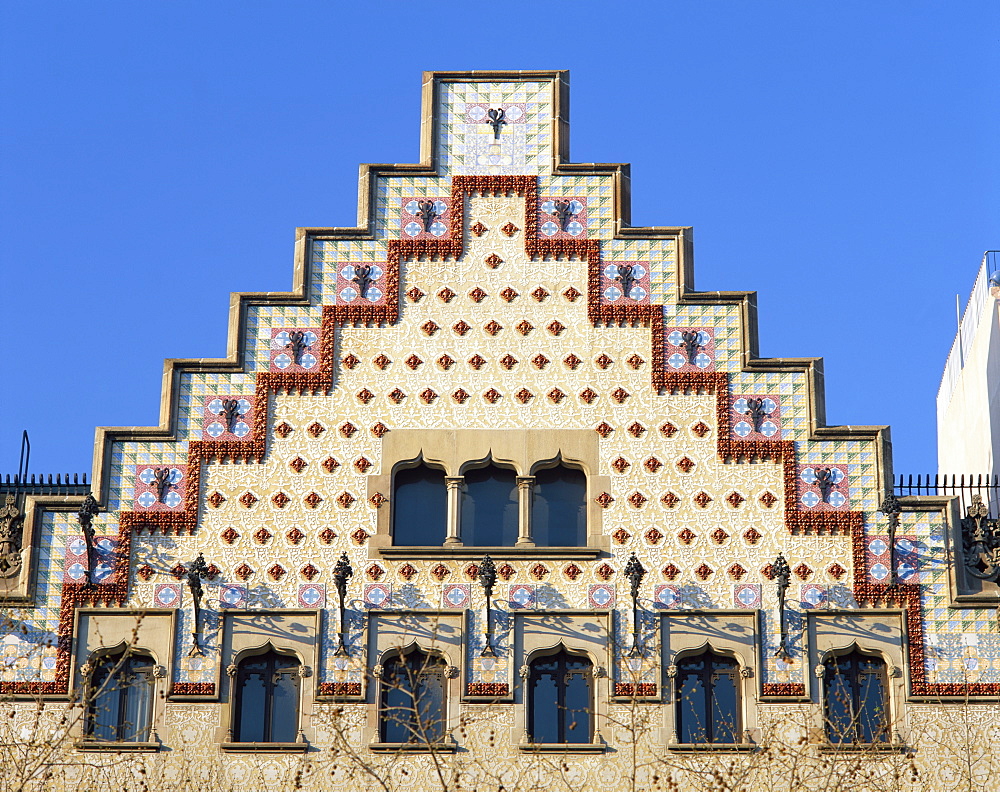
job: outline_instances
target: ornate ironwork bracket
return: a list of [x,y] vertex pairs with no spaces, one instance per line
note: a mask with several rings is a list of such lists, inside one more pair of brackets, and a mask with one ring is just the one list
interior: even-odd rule
[[779,554],[771,566],[775,577],[778,597],[779,619],[779,646],[774,655],[784,661],[790,660],[791,656],[787,648],[787,633],[785,608],[786,592],[790,584],[791,570],[783,554]]
[[888,540],[890,560],[890,583],[898,583],[897,574],[896,551],[896,534],[900,520],[901,507],[893,492],[888,492],[878,510],[888,518]]
[[833,468],[825,467],[827,468],[816,468],[814,472],[817,487],[820,491],[821,499],[823,503],[829,503],[829,499],[832,492],[836,485],[836,483],[833,478]]
[[96,532],[92,524],[94,517],[101,511],[93,494],[88,494],[77,514],[77,518],[82,530],[86,547],[87,559],[87,582],[92,585],[97,582],[94,578],[96,551],[94,540]]
[[750,417],[752,425],[754,431],[760,433],[764,418],[770,413],[764,409],[764,398],[753,397],[747,397],[745,400],[748,408],[743,412]]
[[203,554],[199,553],[198,557],[188,565],[185,574],[186,579],[192,598],[194,613],[194,617],[192,633],[192,647],[187,656],[204,655],[198,639],[200,633],[201,605],[203,593],[202,580],[209,577],[209,568],[205,561]]
[[[371,277],[372,269],[371,265],[364,265],[357,265],[353,268],[355,273],[352,279],[358,288],[359,296],[365,299],[368,299],[367,295],[375,280]],[[429,230],[428,224],[425,222],[425,230]]]
[[624,569],[624,574],[630,584],[630,591],[632,602],[633,640],[631,649],[628,654],[629,657],[642,656],[641,639],[641,631],[638,600],[639,590],[643,579],[647,572],[633,551]]
[[339,618],[338,647],[334,654],[338,656],[349,656],[349,651],[347,647],[346,608],[345,604],[348,582],[354,573],[347,554],[343,553],[335,566],[332,574],[339,601]]
[[493,647],[492,596],[497,577],[496,567],[492,559],[486,554],[479,566],[478,579],[484,590],[486,598],[486,609],[485,614],[486,618],[484,636],[484,646],[480,656],[496,657],[496,652]]

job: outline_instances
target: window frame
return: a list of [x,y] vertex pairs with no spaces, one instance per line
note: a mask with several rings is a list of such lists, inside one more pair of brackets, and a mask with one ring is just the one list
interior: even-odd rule
[[[597,713],[596,708],[597,692],[596,687],[595,664],[587,652],[571,650],[561,643],[553,649],[536,652],[527,660],[528,673],[526,677],[526,735],[528,743],[533,746],[540,745],[566,747],[571,749],[593,744],[596,730]],[[567,725],[568,710],[566,704],[566,696],[570,675],[577,675],[566,667],[570,659],[584,660],[588,665],[581,675],[588,691],[588,719],[586,740],[572,741],[561,739],[551,742],[540,742],[535,739],[534,724],[536,711],[535,704],[535,687],[540,675],[534,667],[551,659],[556,658],[556,676],[557,736],[565,737],[568,730]]]
[[[83,688],[85,693],[82,743],[91,746],[102,746],[115,747],[128,745],[140,750],[145,746],[158,745],[154,721],[157,692],[157,679],[162,677],[162,666],[158,665],[154,656],[147,649],[120,645],[114,648],[96,651],[87,663],[91,666],[85,675]],[[146,726],[135,731],[135,737],[131,738],[123,736],[129,696],[128,691],[136,689],[131,685],[107,687],[108,683],[120,674],[136,672],[132,665],[139,657],[144,659],[145,692],[143,708],[145,712]],[[101,705],[101,699],[117,693],[115,704],[115,735],[112,740],[95,736],[96,712]],[[109,665],[108,676],[99,683],[95,682],[99,673]],[[137,739],[141,735],[146,739]]]
[[[232,717],[229,742],[237,744],[256,745],[288,744],[301,742],[302,730],[301,722],[303,685],[301,683],[304,665],[294,652],[280,651],[269,643],[262,651],[244,652],[234,663],[235,668],[231,676],[232,680],[231,693]],[[264,710],[262,717],[264,740],[245,740],[241,734],[244,705],[244,698],[242,692],[242,684],[250,674],[246,666],[259,660],[266,657],[264,684]],[[295,699],[295,734],[292,740],[275,740],[269,738],[273,737],[275,692],[279,683],[277,677],[287,675],[292,679]],[[275,661],[279,659],[286,659],[295,665],[291,668],[277,670]]]
[[[824,669],[821,688],[821,705],[824,738],[828,745],[835,748],[852,748],[887,745],[892,744],[890,668],[884,657],[876,652],[866,652],[853,643],[846,651],[830,651],[823,659],[821,665]],[[850,722],[841,739],[836,739],[834,722],[830,715],[830,697],[836,694],[831,686],[832,677],[847,678],[851,692],[850,710]],[[871,740],[861,739],[866,717],[863,711],[869,706],[876,706],[876,712],[880,709],[882,723],[879,732],[882,738]],[[862,699],[863,677],[877,676],[883,694],[880,701],[874,704]],[[858,665],[864,660],[877,662],[880,668],[874,674],[863,671]],[[838,672],[844,658],[851,660],[851,667],[847,675]],[[846,739],[849,731],[854,733],[854,739]],[[819,665],[815,676],[819,677]],[[832,674],[834,667],[838,671]]]
[[[440,651],[424,651],[414,643],[405,648],[386,652],[379,663],[380,672],[377,676],[376,700],[379,742],[375,745],[386,746],[397,745],[408,750],[426,750],[446,747],[451,736],[448,726],[449,693],[448,689],[449,667],[447,660]],[[401,665],[406,669],[411,687],[415,684],[419,685],[424,677],[433,676],[437,679],[441,696],[439,717],[440,735],[435,739],[421,738],[412,723],[419,718],[420,702],[410,689],[406,691],[413,702],[412,719],[404,725],[411,736],[407,741],[388,740],[387,727],[388,714],[393,708],[385,703],[388,691],[387,673],[392,665]],[[410,661],[418,656],[423,658],[421,667],[415,671],[411,670]]]
[[[674,716],[678,737],[684,735],[684,703],[681,697],[683,664],[701,659],[705,667],[699,674],[702,680],[704,693],[704,712],[699,714],[705,719],[707,740],[695,742],[681,739],[677,744],[704,746],[708,747],[720,745],[724,746],[741,744],[746,742],[742,726],[743,718],[743,699],[742,670],[739,660],[730,652],[717,652],[710,645],[700,651],[685,652],[674,661],[677,669],[672,704],[675,708]],[[726,676],[731,677],[736,697],[735,723],[732,727],[733,736],[742,739],[729,741],[716,740],[712,737],[716,724],[712,715],[714,698],[712,694],[716,677],[720,675],[713,666],[720,661],[731,664],[732,671],[721,672]],[[689,677],[693,672],[685,672]]]

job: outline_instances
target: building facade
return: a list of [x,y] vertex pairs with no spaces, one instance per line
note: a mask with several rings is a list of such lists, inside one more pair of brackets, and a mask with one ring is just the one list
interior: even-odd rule
[[694,291],[691,229],[630,227],[628,166],[573,164],[568,155],[568,75],[563,72],[437,72],[424,75],[420,164],[364,167],[357,228],[300,228],[292,293],[242,294],[233,302],[227,359],[169,361],[160,426],[100,431],[92,494],[23,492],[12,495],[3,529],[17,561],[0,572],[4,625],[0,674],[5,764],[41,788],[553,789],[749,789],[778,782],[792,789],[939,789],[992,772],[991,737],[1000,709],[996,571],[962,546],[969,520],[948,497],[892,498],[887,429],[825,426],[820,360],[758,358],[753,294]]

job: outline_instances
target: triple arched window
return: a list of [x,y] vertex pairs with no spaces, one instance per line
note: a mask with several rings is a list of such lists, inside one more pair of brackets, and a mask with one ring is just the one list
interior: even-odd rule
[[734,744],[742,741],[740,683],[739,665],[736,660],[707,650],[700,654],[683,658],[676,664],[676,730],[679,741],[685,744],[719,743]]
[[90,680],[85,722],[85,732],[88,739],[100,741],[121,742],[145,742],[149,740],[153,701],[155,663],[152,657],[142,652],[120,652],[103,656],[94,666]]
[[379,706],[380,740],[385,743],[408,744],[427,744],[440,742],[445,738],[446,722],[446,662],[439,656],[414,649],[407,652],[393,655],[384,661],[380,675]]
[[592,742],[594,717],[594,680],[593,665],[587,657],[569,652],[562,648],[556,653],[535,658],[528,665],[528,734],[533,744],[576,744]]
[[244,658],[236,665],[234,679],[233,741],[243,743],[291,743],[296,741],[298,734],[301,666],[297,658],[270,650],[265,653]]
[[561,546],[585,546],[587,542],[587,480],[583,471],[560,464],[539,470],[532,476],[518,477],[514,469],[491,463],[466,470],[462,477],[446,477],[443,471],[421,464],[396,471],[393,482],[392,515],[393,544],[397,546],[429,546],[454,543],[475,547],[503,547],[516,545]]
[[824,664],[824,709],[827,739],[833,744],[874,743],[889,741],[888,698],[888,677],[886,664],[879,658],[855,650],[848,653],[828,657]]

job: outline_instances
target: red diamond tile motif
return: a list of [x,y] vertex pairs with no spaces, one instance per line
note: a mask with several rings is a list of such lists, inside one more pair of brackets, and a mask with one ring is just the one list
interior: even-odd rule
[[436,580],[441,581],[450,574],[449,568],[443,564],[439,563],[433,567],[430,571],[431,576],[435,578]]
[[475,370],[480,370],[487,361],[479,355],[477,354],[468,360],[468,364]]
[[408,561],[398,568],[397,573],[402,578],[407,581],[411,580],[418,572]]
[[609,368],[612,365],[613,361],[607,354],[602,354],[595,359],[595,363],[600,369],[605,370]]
[[603,492],[596,498],[596,502],[603,508],[608,508],[615,500],[608,492]]
[[518,362],[516,358],[509,354],[507,354],[500,360],[500,364],[505,370],[510,371]]
[[470,291],[468,295],[470,299],[474,302],[478,304],[482,302],[488,295],[481,287],[476,287]]
[[307,428],[307,433],[314,438],[318,438],[326,429],[318,422],[312,422]]
[[754,545],[762,538],[762,534],[752,527],[743,533],[744,538],[749,544]]
[[697,536],[690,528],[686,527],[677,534],[679,540],[686,545],[690,545]]
[[747,574],[747,570],[738,563],[734,563],[728,570],[728,574],[734,579],[738,581],[742,579]]
[[602,439],[606,439],[614,430],[607,422],[602,422],[595,427],[595,431],[599,434]]
[[631,534],[623,528],[617,528],[611,535],[613,540],[620,545],[624,544],[631,538]]
[[793,571],[798,578],[802,580],[807,580],[813,571],[810,567],[803,562],[796,566]]
[[509,581],[516,573],[515,568],[508,563],[503,563],[498,569],[498,575],[505,581]]
[[492,320],[484,326],[484,330],[491,336],[495,337],[504,327],[494,320]]
[[344,490],[338,497],[336,501],[342,508],[346,509],[350,507],[356,500],[352,494]]
[[713,572],[712,568],[703,562],[702,564],[697,567],[694,571],[696,576],[703,581],[707,579]]
[[440,368],[446,371],[450,369],[454,364],[455,360],[446,354],[438,358],[437,363]]
[[292,431],[292,427],[286,422],[282,422],[276,426],[274,431],[277,436],[283,439],[288,437],[288,436]]
[[766,491],[758,498],[759,502],[767,508],[771,508],[778,500],[776,496],[769,491]]
[[436,323],[431,320],[429,320],[421,325],[421,329],[425,334],[429,336],[433,336],[440,328]]
[[519,228],[512,223],[508,222],[500,229],[505,235],[509,237],[513,237],[515,233],[519,232]]
[[214,508],[218,508],[227,500],[219,491],[214,491],[206,500],[208,504]]
[[279,564],[275,564],[268,568],[268,574],[273,580],[278,581],[286,574],[286,570]]
[[510,303],[519,296],[518,292],[512,288],[508,286],[501,291],[500,295],[503,300]]
[[549,359],[542,354],[538,354],[533,357],[531,362],[537,369],[541,370],[550,362]]
[[630,504],[637,509],[642,507],[648,500],[641,492],[636,491],[630,495],[628,499]]
[[488,231],[488,228],[481,222],[478,221],[470,227],[470,231],[477,237],[480,237]]
[[621,474],[630,467],[630,463],[625,459],[619,455],[611,464],[612,468],[620,474]]
[[710,535],[714,543],[722,545],[720,544],[724,543],[728,539],[730,535],[722,528],[716,528]]
[[572,581],[574,581],[582,574],[583,570],[574,563],[570,562],[563,570],[563,574]]
[[464,389],[458,388],[452,395],[452,397],[457,403],[462,404],[468,399],[470,395]]
[[638,370],[644,363],[643,358],[633,353],[626,361],[629,366],[634,370]]
[[645,461],[644,466],[649,473],[654,474],[658,472],[661,468],[663,463],[654,456],[652,456]]
[[549,574],[549,570],[541,563],[535,563],[528,572],[534,580],[540,580]]
[[235,541],[239,539],[240,535],[234,528],[230,526],[219,535],[225,543],[231,545],[235,543]]
[[290,498],[283,492],[279,491],[272,496],[271,501],[277,508],[281,509],[290,502]]
[[253,574],[253,569],[245,563],[241,563],[234,571],[234,575],[239,579],[245,581]]
[[262,527],[253,534],[255,541],[259,544],[264,545],[272,538],[272,534],[267,529]]
[[628,426],[628,430],[629,434],[638,439],[646,432],[646,428],[642,424],[638,422],[634,422]]
[[384,574],[384,570],[380,565],[373,563],[366,568],[366,576],[373,581],[378,581]]
[[693,499],[696,504],[701,508],[706,508],[709,503],[713,500],[708,494],[701,490]]
[[389,432],[389,428],[381,422],[378,422],[372,426],[370,430],[375,437],[380,438]]
[[348,438],[352,437],[357,431],[357,427],[350,422],[346,422],[341,425],[339,429],[340,433],[343,437]]
[[361,456],[353,463],[355,468],[359,473],[364,474],[373,466],[373,463],[363,456]]
[[491,404],[495,404],[501,397],[501,394],[497,391],[495,389],[491,388],[483,394],[484,399]]
[[834,563],[829,567],[827,569],[828,574],[838,581],[846,574],[847,570],[838,563]]
[[685,456],[680,460],[676,464],[681,471],[685,473],[690,473],[693,468],[695,467],[695,463],[689,458]]
[[657,545],[663,538],[663,534],[654,527],[647,530],[644,535],[645,539],[652,545]]
[[247,509],[251,508],[258,500],[256,496],[248,490],[239,498],[239,502]]
[[460,336],[464,336],[471,329],[471,325],[464,321],[465,320],[461,320],[452,326],[453,331]]
[[328,545],[332,543],[333,539],[335,539],[337,535],[333,530],[328,527],[322,530],[319,535],[320,541],[324,544]]
[[405,293],[412,303],[416,303],[420,301],[425,295],[420,289],[416,287],[412,287]]
[[385,370],[391,363],[391,359],[384,354],[380,354],[373,359],[374,366],[380,370]]
[[615,402],[622,404],[628,399],[630,394],[622,388],[620,387],[614,390],[611,395]]
[[286,533],[286,538],[294,545],[298,545],[306,536],[298,527],[294,527]]
[[587,388],[579,394],[581,399],[588,405],[594,402],[598,398],[598,394],[590,388]]
[[427,388],[419,394],[420,399],[426,404],[431,404],[434,400],[438,398],[438,394],[430,388]]
[[769,580],[773,580],[775,577],[775,573],[773,567],[770,563],[761,568],[761,574]]
[[663,504],[669,508],[673,508],[680,502],[680,498],[672,492],[668,492],[662,496],[660,500]]
[[392,391],[388,395],[389,400],[395,404],[401,403],[405,398],[406,394],[398,388],[396,388]]
[[574,354],[572,353],[563,359],[563,363],[572,370],[576,370],[582,362],[582,360]]
[[691,427],[691,431],[700,438],[705,437],[710,431],[710,427],[703,422],[700,421]]
[[562,292],[565,299],[571,302],[573,302],[581,296],[581,292],[571,286]]
[[525,404],[532,398],[533,398],[533,394],[528,390],[523,388],[515,393],[515,397],[520,403]]
[[531,295],[535,301],[540,302],[544,301],[545,298],[549,296],[549,292],[545,289],[540,286],[531,292]]
[[437,294],[438,298],[445,303],[449,303],[456,295],[454,291],[447,287],[443,287]]
[[680,574],[680,570],[672,563],[666,566],[661,570],[661,574],[668,580],[673,581]]
[[370,503],[377,508],[381,507],[384,503],[388,502],[388,498],[381,493],[376,491],[369,499]]
[[517,324],[515,328],[520,335],[525,336],[529,334],[534,328],[532,324],[526,320],[523,320]]
[[669,422],[665,422],[660,428],[660,432],[668,439],[673,437],[678,431],[676,426]]
[[412,370],[416,370],[423,362],[421,358],[414,354],[412,354],[403,362]]
[[554,388],[549,391],[547,395],[550,401],[551,401],[555,404],[559,404],[565,397],[565,393],[558,388]]
[[318,505],[323,499],[315,492],[310,492],[304,499],[304,503],[309,507],[315,509]]
[[375,394],[366,388],[364,388],[356,394],[357,399],[366,405],[370,402],[375,398]]
[[327,457],[321,464],[321,465],[327,473],[332,473],[335,469],[339,467],[339,462],[335,459],[331,457]]
[[613,576],[615,571],[611,566],[606,563],[602,563],[595,571],[595,574],[603,581],[607,581]]
[[289,462],[289,466],[295,473],[301,473],[302,471],[307,465],[306,461],[298,456]]
[[562,323],[557,320],[553,320],[546,328],[551,335],[558,336],[567,328]]
[[353,353],[349,353],[343,357],[341,362],[346,369],[352,370],[359,364],[360,360]]
[[496,269],[504,262],[501,258],[495,254],[490,254],[485,260],[485,265],[491,269]]
[[740,493],[735,491],[726,496],[726,501],[734,508],[739,508],[745,499]]
[[147,581],[154,575],[154,570],[147,563],[137,570],[137,574],[143,581]]
[[365,543],[369,537],[369,534],[359,527],[358,529],[351,533],[351,537],[357,545],[361,545]]
[[311,581],[318,575],[320,570],[315,567],[312,563],[310,563],[300,569],[300,573],[306,580]]

